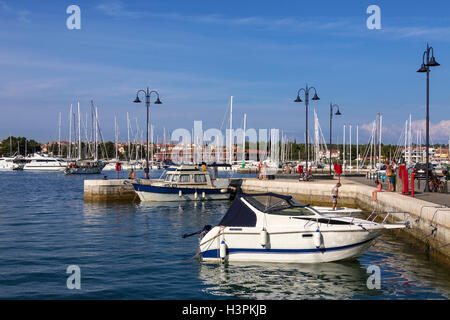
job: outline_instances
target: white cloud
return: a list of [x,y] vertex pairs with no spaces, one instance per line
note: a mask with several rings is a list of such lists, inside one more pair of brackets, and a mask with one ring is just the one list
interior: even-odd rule
[[[430,121],[430,126],[429,130],[430,134],[430,137],[435,140],[443,140],[448,139],[448,138],[450,134],[450,120],[441,120],[440,122],[436,123],[431,123]],[[422,137],[425,137],[426,127],[426,121],[427,120],[423,119],[422,120],[412,121],[411,127],[413,132],[421,131],[422,133]]]
[[17,17],[18,21],[26,23],[30,23],[30,21],[29,17],[31,13],[29,11],[25,10],[19,10],[15,9],[8,5],[5,1],[1,0],[0,1],[0,10],[2,10],[8,13]]
[[[450,120],[442,120],[437,123],[430,122],[430,143],[436,143],[439,141],[445,141],[449,138],[450,132]],[[402,141],[397,141],[400,137],[404,139],[405,122],[394,125],[383,125],[382,130],[382,136],[384,141],[388,140],[394,143],[398,142],[402,144]],[[412,140],[415,141],[416,139],[417,132],[421,131],[422,140],[423,142],[425,138],[426,126],[426,122],[425,118],[420,120],[412,121],[411,130]],[[368,135],[370,135],[372,131],[372,123],[373,122],[359,125],[360,129],[367,132]]]
[[128,10],[124,7],[123,3],[119,1],[110,1],[101,4],[96,7],[99,10],[108,16],[119,17],[137,18],[143,15],[142,14],[142,13],[136,11],[132,11]]

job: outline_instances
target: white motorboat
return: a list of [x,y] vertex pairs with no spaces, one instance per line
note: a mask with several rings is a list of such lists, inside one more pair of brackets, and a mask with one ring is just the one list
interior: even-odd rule
[[376,238],[389,229],[404,228],[406,225],[382,224],[357,218],[328,215],[324,215],[308,205],[302,204],[290,196],[286,196],[272,193],[254,194],[246,194],[238,193],[233,203],[219,224],[215,227],[207,226],[201,231],[199,247],[199,254],[204,261],[225,262],[242,261],[265,262],[302,263],[319,263],[353,259],[361,255],[369,248]]
[[133,186],[141,201],[192,201],[215,200],[225,200],[230,198],[230,189],[229,187],[230,179],[218,179],[216,173],[212,179],[209,172],[195,166],[189,165],[181,165],[164,171],[160,179],[138,179],[132,182]]
[[68,163],[65,160],[42,154],[37,153],[30,157],[25,158],[26,162],[22,170],[39,171],[64,171]]
[[22,160],[25,159],[21,156],[16,156],[12,157],[0,157],[0,171],[18,170],[22,170],[25,164],[26,163]]

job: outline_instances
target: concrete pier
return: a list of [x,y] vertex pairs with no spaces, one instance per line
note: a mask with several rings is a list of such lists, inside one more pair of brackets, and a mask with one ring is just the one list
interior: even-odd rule
[[136,201],[140,201],[136,194],[133,187],[130,183],[133,180],[123,179],[115,179],[111,180],[84,180],[84,201],[102,201],[106,202],[115,201],[129,202]]
[[[407,222],[412,228],[404,229],[406,233],[416,239],[420,245],[426,249],[430,254],[450,264],[450,208],[430,202],[391,192],[382,192],[377,194],[378,201],[371,201],[372,192],[375,188],[345,178],[341,180],[342,185],[339,189],[339,206],[358,207],[370,212],[375,211],[374,217],[377,213],[380,220],[389,212],[388,222]],[[286,180],[272,180],[244,179],[241,187],[244,192],[273,192],[291,195],[303,203],[331,206],[331,188],[338,182],[328,180],[305,182]]]

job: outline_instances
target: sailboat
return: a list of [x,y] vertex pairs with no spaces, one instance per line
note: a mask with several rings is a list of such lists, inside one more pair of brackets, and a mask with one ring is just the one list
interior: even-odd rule
[[[97,135],[99,127],[98,124],[98,110],[99,109],[95,108],[95,122],[93,123],[93,127],[95,131],[95,157],[93,160],[89,159],[82,159],[81,136],[81,122],[80,105],[78,101],[78,150],[78,158],[74,161],[70,161],[64,171],[66,175],[67,174],[100,174],[106,164],[102,161],[98,160]],[[92,112],[94,109],[93,102],[91,100],[91,104]],[[86,125],[87,128],[87,122]]]

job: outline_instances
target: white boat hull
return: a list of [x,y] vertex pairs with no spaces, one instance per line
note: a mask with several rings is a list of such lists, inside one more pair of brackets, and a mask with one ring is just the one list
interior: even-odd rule
[[[297,232],[272,235],[269,232],[270,244],[267,248],[261,246],[259,242],[260,238],[260,234],[246,235],[229,235],[226,233],[223,238],[227,246],[227,252],[226,261],[231,262],[266,262],[289,263],[322,263],[345,260],[351,260],[356,258],[366,252],[383,230],[369,232],[365,231],[347,233],[339,232],[322,233],[323,239],[323,246],[319,247],[315,246],[313,238],[303,238],[304,232]],[[220,261],[218,246],[217,241],[212,241],[210,246],[207,250],[203,249],[201,254],[203,261],[216,262]],[[241,243],[252,244],[243,248]],[[241,246],[234,245],[240,242]]]
[[23,170],[32,171],[52,172],[64,171],[66,167],[65,166],[59,167],[46,167],[42,166],[34,167],[25,165],[23,169]]

